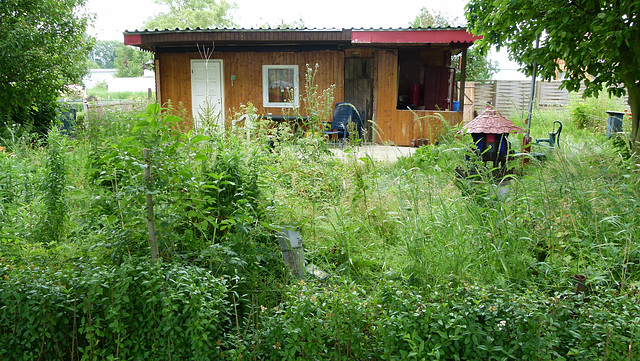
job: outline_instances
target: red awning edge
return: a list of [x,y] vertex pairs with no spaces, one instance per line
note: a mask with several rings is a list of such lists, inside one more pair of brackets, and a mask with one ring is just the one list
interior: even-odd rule
[[383,44],[396,44],[419,43],[438,43],[442,44],[457,43],[471,43],[482,38],[482,36],[475,36],[465,30],[459,29],[454,30],[442,30],[420,31],[404,30],[406,31],[384,31],[352,30],[352,43],[363,44],[372,44],[376,43]]
[[141,34],[125,34],[124,37],[124,44],[127,45],[131,45],[138,46],[142,44],[141,38]]

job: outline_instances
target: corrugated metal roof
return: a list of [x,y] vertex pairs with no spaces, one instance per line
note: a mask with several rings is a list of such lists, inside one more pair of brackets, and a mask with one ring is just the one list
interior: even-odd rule
[[437,27],[415,28],[341,28],[202,28],[198,27],[193,29],[191,28],[180,29],[182,28],[168,29],[136,29],[132,31],[126,30],[125,29],[124,34],[139,34],[162,33],[207,32],[268,32],[301,31],[313,32],[324,31],[342,31],[346,30],[351,31],[374,31],[383,32],[412,31],[419,31],[430,30],[434,31],[451,30],[466,30],[466,27]]
[[462,134],[477,134],[481,133],[488,134],[523,133],[524,130],[510,121],[496,110],[492,108],[489,108],[461,128]]
[[225,49],[237,51],[243,48],[248,49],[274,49],[279,46],[297,47],[295,49],[336,49],[352,46],[372,44],[385,47],[412,46],[427,44],[435,44],[443,46],[450,46],[454,44],[456,48],[462,48],[470,46],[478,38],[467,32],[466,28],[460,27],[449,27],[445,28],[365,29],[313,29],[307,28],[285,29],[259,29],[211,28],[148,30],[124,31],[124,45],[134,45],[146,50],[183,51],[193,48],[196,44],[215,43],[217,49]]

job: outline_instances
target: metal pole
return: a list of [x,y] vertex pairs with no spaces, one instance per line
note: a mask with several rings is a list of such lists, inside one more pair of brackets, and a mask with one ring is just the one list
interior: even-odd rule
[[[533,105],[535,97],[535,92],[537,72],[537,61],[534,56],[532,75],[532,80],[530,94],[530,100],[528,110],[527,122],[526,127],[526,139],[529,140],[530,138],[530,132],[532,117]],[[536,36],[535,49],[538,49],[540,36]]]

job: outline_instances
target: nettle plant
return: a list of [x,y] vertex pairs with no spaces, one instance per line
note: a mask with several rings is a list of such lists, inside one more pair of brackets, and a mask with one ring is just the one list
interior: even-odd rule
[[[183,133],[179,131],[183,118],[165,113],[165,109],[156,104],[149,104],[145,112],[135,117],[135,122],[130,135],[102,150],[106,154],[100,157],[94,157],[91,167],[94,183],[102,187],[117,200],[120,214],[125,213],[128,217],[120,221],[136,225],[140,228],[144,222],[145,215],[142,209],[147,192],[153,195],[159,223],[164,226],[157,230],[161,237],[167,235],[164,231],[171,221],[164,216],[169,213],[168,208],[179,209],[179,190],[185,191],[191,188],[190,182],[197,182],[198,169],[192,165],[206,159],[204,151],[196,145],[211,138],[191,132]],[[144,175],[146,167],[150,168],[150,178],[145,180]],[[146,160],[143,154],[145,149],[149,149],[149,156]],[[131,207],[139,209],[139,212],[130,212]],[[144,237],[143,233],[138,233],[135,237]]]
[[64,235],[64,230],[68,214],[68,209],[66,197],[66,171],[63,139],[54,127],[48,134],[47,143],[48,141],[47,152],[48,157],[45,170],[45,174],[41,184],[41,190],[43,194],[43,214],[40,220],[39,231],[37,234],[37,240],[45,244],[49,244],[59,242]]
[[[154,215],[160,253],[166,259],[185,258],[207,262],[211,253],[210,246],[214,243],[242,238],[235,234],[243,235],[250,241],[242,242],[245,246],[232,247],[232,252],[241,253],[253,247],[245,247],[252,240],[264,238],[268,231],[261,224],[264,214],[261,204],[258,164],[261,150],[256,148],[253,154],[247,155],[234,136],[228,133],[217,133],[211,136],[202,134],[197,130],[181,131],[182,118],[165,113],[165,109],[156,104],[150,104],[144,113],[138,116],[131,135],[122,139],[111,147],[107,154],[93,163],[95,182],[117,199],[122,212],[129,215],[122,221],[137,225],[137,229],[143,229],[147,216],[144,211],[145,196],[150,193],[153,197]],[[145,233],[139,232],[133,236],[140,252],[146,253]],[[142,158],[144,149],[149,149],[149,159]],[[150,168],[150,178],[144,179],[144,170]]]

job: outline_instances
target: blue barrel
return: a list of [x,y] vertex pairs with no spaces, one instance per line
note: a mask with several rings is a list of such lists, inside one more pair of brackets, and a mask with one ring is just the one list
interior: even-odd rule
[[459,101],[453,101],[452,107],[452,111],[457,111],[455,112],[459,111]]
[[623,131],[623,120],[624,112],[612,111],[605,111],[608,115],[608,119],[607,123],[606,134],[607,138],[612,137],[610,136]]

